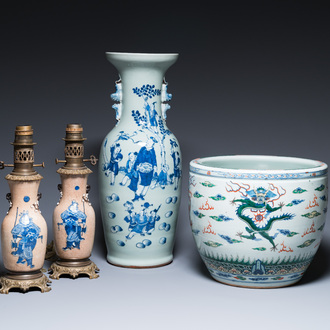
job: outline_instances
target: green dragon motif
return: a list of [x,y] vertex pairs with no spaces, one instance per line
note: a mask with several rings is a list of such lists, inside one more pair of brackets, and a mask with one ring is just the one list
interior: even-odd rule
[[[284,204],[280,203],[278,207],[273,207],[269,204],[272,197],[273,201],[277,197],[281,197],[284,193],[282,195],[276,194],[261,187],[260,188],[251,190],[245,189],[244,193],[240,193],[245,197],[240,199],[233,199],[232,204],[240,203],[236,210],[236,215],[248,225],[245,229],[248,234],[243,236],[243,232],[236,234],[242,238],[253,240],[257,240],[256,235],[258,234],[262,237],[270,242],[272,246],[271,250],[277,250],[277,245],[273,242],[277,235],[271,236],[269,233],[275,221],[291,220],[294,216],[294,214],[286,213],[276,216],[270,216],[270,214],[283,208]],[[245,212],[249,211],[253,214],[253,218]],[[236,192],[240,190],[234,190],[230,190]]]

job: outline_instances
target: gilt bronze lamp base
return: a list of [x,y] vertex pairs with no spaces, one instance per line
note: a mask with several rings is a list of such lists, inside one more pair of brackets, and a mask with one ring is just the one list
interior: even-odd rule
[[49,271],[52,271],[52,273],[49,277],[53,279],[59,279],[61,275],[68,275],[75,278],[82,274],[88,275],[90,279],[94,279],[100,276],[95,272],[99,272],[99,268],[90,259],[80,260],[75,261],[69,260],[58,259],[50,266]]
[[47,285],[52,282],[47,278],[47,276],[40,271],[33,273],[14,273],[10,272],[1,277],[0,278],[0,287],[1,285],[0,294],[8,294],[10,290],[15,288],[20,290],[26,292],[32,288],[39,288],[42,293],[51,291],[51,288]]

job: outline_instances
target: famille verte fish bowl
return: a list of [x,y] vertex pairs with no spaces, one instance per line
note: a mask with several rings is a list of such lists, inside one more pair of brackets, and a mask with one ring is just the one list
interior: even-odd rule
[[271,288],[291,285],[299,281],[310,264],[319,246],[326,219],[327,205],[327,165],[319,161],[298,158],[270,156],[219,156],[192,160],[190,164],[189,204],[192,231],[200,255],[213,278],[219,282],[236,286],[256,288]]

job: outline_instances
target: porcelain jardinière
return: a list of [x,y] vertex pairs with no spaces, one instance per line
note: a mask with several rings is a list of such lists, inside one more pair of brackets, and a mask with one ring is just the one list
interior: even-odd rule
[[290,285],[299,281],[309,265],[318,249],[326,219],[327,205],[327,164],[318,161],[289,157],[263,156],[221,156],[193,160],[190,164],[190,184],[189,188],[190,204],[190,215],[192,230],[200,255],[213,278],[220,282],[237,286],[263,288],[280,287]]

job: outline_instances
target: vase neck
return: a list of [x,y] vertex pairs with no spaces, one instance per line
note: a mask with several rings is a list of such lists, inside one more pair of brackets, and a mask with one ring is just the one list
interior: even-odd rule
[[21,204],[25,205],[26,209],[30,208],[32,204],[36,203],[38,200],[38,192],[40,181],[41,180],[29,181],[18,181],[8,180],[11,196],[11,200],[14,206],[17,204]]
[[86,194],[87,190],[87,180],[88,176],[87,174],[83,175],[68,175],[62,174],[64,175],[61,175],[62,190],[63,196],[68,196],[74,199],[80,200],[83,195]]
[[148,117],[153,121],[156,115],[159,119],[163,117],[162,104],[162,100],[163,84],[165,73],[170,66],[177,60],[178,54],[147,54],[113,53],[106,53],[107,59],[117,68],[120,79],[120,84],[117,83],[117,92],[111,95],[112,99],[120,103],[113,105],[117,112],[117,119],[124,121],[135,121],[133,111],[139,111],[140,115]]
[[134,117],[139,114],[148,118],[156,116],[162,119],[162,112],[161,108],[162,104],[161,97],[162,85],[163,77],[158,74],[151,77],[146,77],[141,74],[141,79],[133,74],[134,79],[130,79],[130,74],[128,74],[122,78],[122,100],[121,104],[122,110],[121,121],[135,121]]

